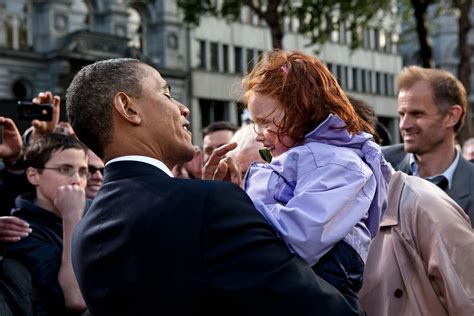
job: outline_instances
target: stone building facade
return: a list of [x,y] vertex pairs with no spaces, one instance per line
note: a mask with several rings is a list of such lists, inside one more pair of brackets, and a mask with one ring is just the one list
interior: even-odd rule
[[[182,23],[182,15],[174,0],[138,1],[130,0],[0,0],[0,115],[15,116],[17,100],[29,100],[40,91],[49,90],[64,97],[67,88],[75,73],[82,67],[97,60],[118,57],[134,57],[156,66],[172,87],[174,97],[191,108],[191,119],[194,142],[200,145],[202,127],[215,120],[229,120],[237,124],[246,119],[245,112],[239,105],[240,96],[239,83],[241,77],[252,67],[259,54],[272,48],[269,29],[251,11],[244,8],[239,21],[234,22],[209,16],[202,17],[200,25],[192,28]],[[310,45],[307,38],[295,32],[295,21],[286,19],[284,45],[286,49],[296,49],[315,54],[326,63],[348,93],[361,98],[373,105],[379,118],[389,129],[394,141],[398,141],[398,119],[395,94],[395,77],[401,68],[402,62],[397,48],[398,28],[389,23],[385,29],[369,28],[364,31],[364,44],[362,48],[354,51],[349,50],[349,35],[342,25],[331,37],[331,41],[324,45]]]

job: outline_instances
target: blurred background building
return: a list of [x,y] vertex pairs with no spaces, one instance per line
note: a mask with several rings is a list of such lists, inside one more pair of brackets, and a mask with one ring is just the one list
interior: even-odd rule
[[[252,68],[259,55],[272,47],[270,31],[260,19],[247,8],[242,9],[239,20],[234,22],[209,16],[202,17],[200,25],[192,28],[183,23],[182,14],[175,0],[138,1],[116,0],[0,0],[0,114],[16,118],[16,100],[29,100],[40,91],[49,90],[64,97],[67,88],[75,73],[82,67],[97,60],[118,57],[134,57],[156,66],[172,87],[172,95],[191,109],[191,119],[194,142],[201,145],[201,129],[213,121],[226,120],[239,124],[248,117],[239,102],[241,95],[239,85],[241,77]],[[399,142],[395,79],[402,66],[402,59],[398,49],[400,26],[388,21],[383,26],[364,29],[362,48],[351,51],[349,47],[350,37],[343,24],[331,34],[329,42],[323,45],[310,45],[309,39],[296,32],[297,20],[285,19],[285,35],[283,41],[285,49],[296,49],[317,55],[335,75],[347,93],[363,99],[373,105],[380,121],[388,128],[394,142]]]

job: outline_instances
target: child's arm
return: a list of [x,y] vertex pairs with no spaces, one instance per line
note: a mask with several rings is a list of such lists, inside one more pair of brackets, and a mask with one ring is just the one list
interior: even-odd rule
[[[274,199],[273,203],[259,199],[253,199],[254,204],[272,225],[276,228],[291,250],[295,252],[311,265],[315,263],[339,241],[345,238],[362,219],[366,216],[376,189],[376,181],[370,173],[366,175],[358,170],[353,170],[337,164],[328,164],[323,167],[313,169],[300,176],[292,192],[288,188],[282,177],[278,178],[275,185],[269,186],[267,194],[272,195]],[[361,231],[366,234],[366,238],[361,235],[361,243],[365,243],[367,248],[370,241],[370,234],[362,224]]]

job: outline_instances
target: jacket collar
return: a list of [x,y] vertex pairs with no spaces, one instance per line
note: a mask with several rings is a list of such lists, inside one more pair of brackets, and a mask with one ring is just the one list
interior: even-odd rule
[[395,171],[397,172],[392,173],[389,184],[388,195],[388,206],[385,214],[380,224],[380,227],[384,227],[397,226],[399,221],[400,202],[400,198],[403,190],[405,186],[405,181],[408,175],[400,171]]

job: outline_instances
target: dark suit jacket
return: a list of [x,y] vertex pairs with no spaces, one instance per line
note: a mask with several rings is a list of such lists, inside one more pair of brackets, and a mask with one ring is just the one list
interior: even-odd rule
[[[474,164],[464,159],[461,154],[458,164],[454,173],[451,188],[446,191],[449,196],[460,205],[467,214],[471,221],[471,225],[474,225]],[[388,146],[381,149],[387,161],[391,163],[393,168],[404,172],[410,174],[409,158],[409,154],[404,151],[403,144],[396,144],[398,145]]]
[[126,161],[113,163],[106,166],[104,183],[85,216],[75,231],[73,239],[73,265],[80,287],[90,311],[94,316],[107,315],[341,315],[351,315],[350,307],[341,295],[327,283],[316,276],[302,260],[289,252],[283,242],[255,209],[246,194],[237,186],[217,181],[186,180],[171,178],[154,166],[143,163]]

